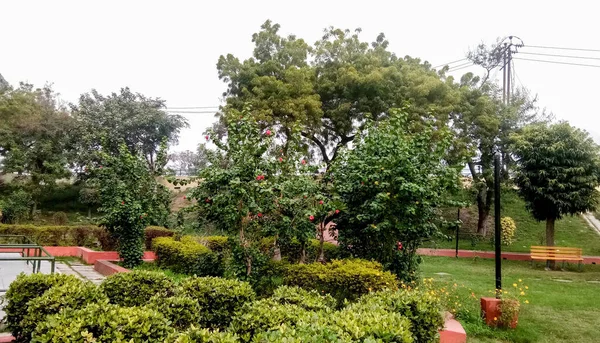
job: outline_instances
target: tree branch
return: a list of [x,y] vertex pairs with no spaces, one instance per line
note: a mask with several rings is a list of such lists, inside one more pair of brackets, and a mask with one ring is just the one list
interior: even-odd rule
[[315,143],[319,148],[321,152],[323,159],[326,164],[330,164],[330,160],[327,154],[327,150],[324,144],[313,135],[309,134],[305,132],[300,133],[304,137],[309,139]]

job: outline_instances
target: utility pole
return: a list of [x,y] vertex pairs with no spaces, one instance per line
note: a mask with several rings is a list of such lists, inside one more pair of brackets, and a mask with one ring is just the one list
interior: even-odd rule
[[[512,96],[511,83],[511,71],[512,55],[518,53],[517,49],[524,46],[523,41],[519,37],[513,36],[509,36],[506,38],[510,41],[503,44],[503,65],[501,69],[503,70],[503,101],[506,105],[510,104],[511,94]],[[521,42],[517,44],[513,43],[513,38],[517,39]]]

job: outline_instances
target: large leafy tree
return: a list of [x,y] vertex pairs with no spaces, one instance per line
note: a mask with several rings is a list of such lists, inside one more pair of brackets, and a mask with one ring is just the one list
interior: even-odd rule
[[433,236],[437,231],[440,217],[437,211],[440,207],[447,204],[447,193],[458,186],[458,169],[451,167],[445,162],[453,139],[451,131],[442,123],[431,118],[421,123],[413,122],[404,110],[389,110],[390,118],[380,122],[370,122],[361,134],[353,141],[354,149],[345,151],[333,168],[334,186],[347,207],[342,214],[338,225],[340,244],[357,256],[376,259],[406,279],[410,278],[417,265],[416,250],[423,241]]
[[414,110],[412,114],[418,117],[430,113],[440,114],[440,118],[448,119],[448,115],[458,99],[455,90],[425,63],[409,57],[401,58],[387,50],[388,42],[381,33],[371,45],[359,38],[360,29],[355,31],[327,28],[321,40],[311,45],[293,35],[284,37],[279,34],[280,25],[267,21],[261,27],[261,31],[251,36],[255,47],[251,58],[241,61],[232,55],[221,56],[217,65],[220,78],[228,84],[226,106],[239,109],[248,102],[252,105],[257,120],[276,129],[278,136],[284,139],[290,135],[290,126],[302,124],[301,132],[314,152],[317,160],[323,161],[329,165],[336,159],[339,149],[352,141],[357,131],[365,122],[366,118],[377,120],[386,116],[389,108],[401,106],[405,102],[412,102]]
[[72,146],[70,137],[74,123],[65,108],[61,106],[56,95],[50,86],[35,89],[31,84],[21,83],[17,89],[6,85],[0,92],[0,157],[2,157],[2,173],[14,172],[19,175],[17,180],[33,197],[34,213],[40,195],[51,190],[55,185],[57,179],[67,177],[71,174],[68,168]]
[[549,247],[554,245],[554,230],[556,220],[568,215],[594,210],[598,204],[600,194],[597,189],[600,184],[600,148],[593,141],[586,132],[571,126],[565,122],[552,125],[541,124],[528,126],[518,135],[513,135],[513,148],[518,164],[516,182],[519,192],[526,202],[527,207],[535,219],[546,222],[546,243]]
[[166,138],[158,149],[155,170],[150,170],[144,157],[139,153],[131,153],[123,142],[118,148],[117,155],[112,151],[106,152],[102,149],[98,154],[99,165],[95,168],[88,169],[88,177],[96,181],[98,189],[98,200],[101,205],[98,210],[102,214],[101,223],[118,243],[118,251],[126,267],[134,267],[140,263],[143,255],[144,228],[149,225],[166,225],[170,207],[170,198],[168,190],[156,181],[156,176],[160,175],[167,160]]
[[161,142],[166,138],[169,144],[177,141],[180,130],[188,125],[186,121],[182,116],[169,114],[165,110],[165,102],[161,99],[147,97],[141,94],[132,92],[129,88],[122,88],[119,93],[112,93],[106,97],[94,90],[81,96],[77,105],[72,105],[72,112],[79,125],[80,159],[83,165],[94,158],[94,152],[103,149],[106,153],[119,154],[120,143],[124,142],[131,153],[143,155],[151,171],[158,169],[157,156]]

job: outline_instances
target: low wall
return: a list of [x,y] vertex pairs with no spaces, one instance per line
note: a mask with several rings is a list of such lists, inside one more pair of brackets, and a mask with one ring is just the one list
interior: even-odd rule
[[[417,250],[418,255],[433,256],[456,257],[456,249],[441,249],[421,248]],[[473,258],[475,257],[493,259],[495,258],[495,251],[482,251],[460,250],[458,252],[458,257],[463,258]],[[531,261],[530,253],[502,252],[501,256],[503,260]],[[600,256],[583,256],[583,264],[600,264]]]

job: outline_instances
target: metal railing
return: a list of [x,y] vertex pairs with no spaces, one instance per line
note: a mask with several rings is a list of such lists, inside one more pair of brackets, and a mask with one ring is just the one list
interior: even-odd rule
[[37,273],[40,272],[42,261],[50,261],[51,273],[55,273],[55,257],[46,251],[43,246],[36,244],[26,236],[22,235],[0,235],[0,253],[15,253],[19,253],[21,257],[3,257],[0,255],[0,262],[5,261],[25,261],[27,265],[31,264],[33,269],[33,273]]

